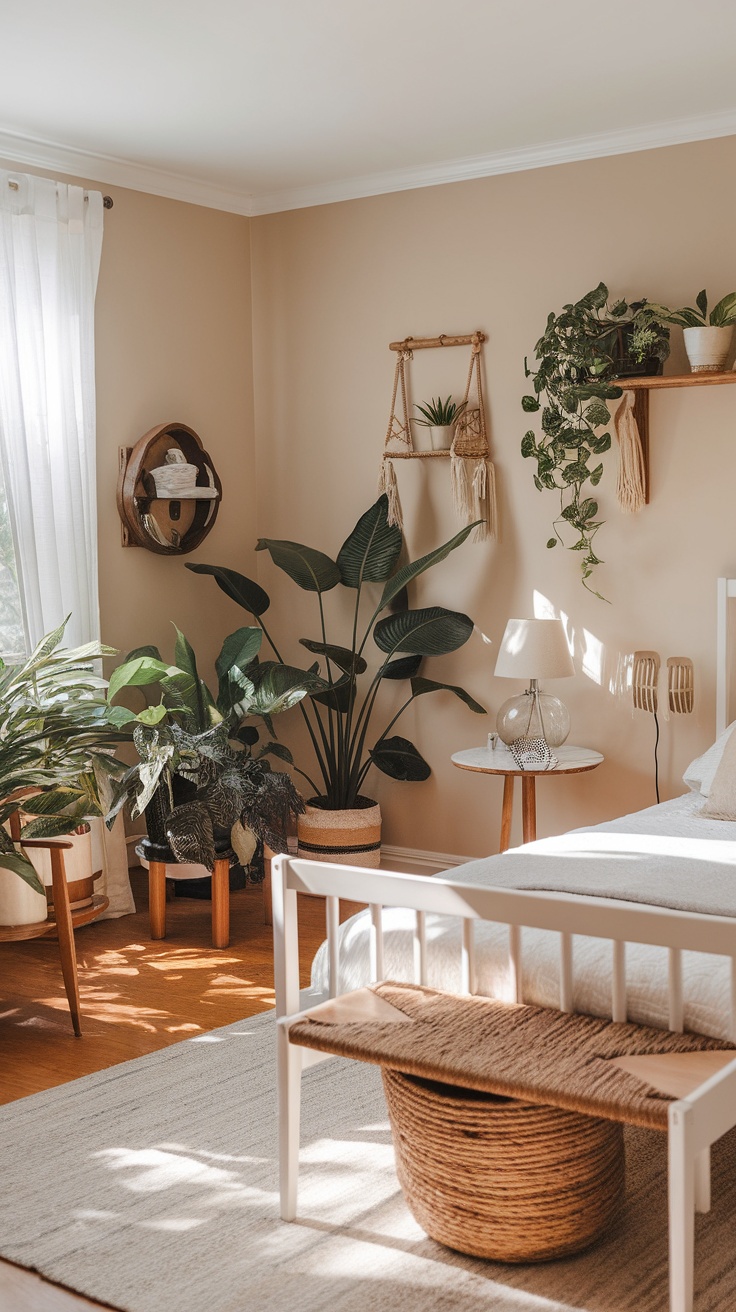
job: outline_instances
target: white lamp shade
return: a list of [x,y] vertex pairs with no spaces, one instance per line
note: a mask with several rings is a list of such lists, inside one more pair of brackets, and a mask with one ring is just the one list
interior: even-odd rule
[[495,676],[522,679],[552,679],[572,676],[575,672],[562,621],[558,619],[510,619],[507,624],[497,659],[495,670]]

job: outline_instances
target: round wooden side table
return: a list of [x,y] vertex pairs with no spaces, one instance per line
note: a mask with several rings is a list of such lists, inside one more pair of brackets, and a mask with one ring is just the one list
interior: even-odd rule
[[584,747],[564,745],[552,750],[558,763],[553,769],[539,770],[520,769],[508,748],[498,746],[494,750],[486,747],[463,750],[452,755],[452,763],[462,769],[487,774],[504,776],[504,784],[500,844],[499,851],[503,852],[509,848],[514,792],[515,777],[522,777],[522,818],[523,842],[527,843],[536,840],[536,778],[587,772],[597,767],[605,759],[600,753]]

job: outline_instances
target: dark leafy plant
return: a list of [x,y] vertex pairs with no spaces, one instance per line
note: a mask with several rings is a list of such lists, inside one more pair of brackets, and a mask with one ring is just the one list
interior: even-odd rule
[[[272,770],[267,758],[270,754],[292,763],[288,748],[274,740],[259,744],[259,729],[244,722],[251,717],[260,716],[274,739],[272,715],[295,704],[311,690],[324,685],[308,671],[297,671],[276,662],[260,663],[261,629],[241,628],[226,638],[217,661],[218,689],[216,699],[199,674],[194,650],[177,628],[174,665],[165,663],[157,647],[136,648],[114,672],[108,689],[111,700],[125,688],[155,689],[159,699],[136,713],[121,705],[110,709],[117,724],[130,726],[140,761],[128,769],[109,794],[106,820],[109,827],[126,804],[134,817],[142,814],[158,798],[166,838],[178,860],[196,862],[213,869],[216,828],[229,830],[231,846],[244,866],[250,861],[256,839],[262,839],[276,850],[285,850],[289,816],[303,811],[303,803],[288,774]],[[195,787],[193,798],[175,806],[174,780],[177,775]]]
[[[300,638],[301,644],[325,663],[319,689],[311,688],[300,706],[312,743],[320,775],[320,783],[305,775],[324,809],[350,809],[356,805],[371,764],[393,779],[417,781],[428,778],[431,768],[411,742],[391,732],[401,715],[418,696],[441,691],[451,692],[477,714],[485,711],[464,689],[422,677],[418,672],[424,658],[454,652],[468,640],[474,625],[467,615],[437,606],[413,610],[408,607],[406,585],[446,557],[465,540],[475,525],[467,526],[445,544],[412,563],[397,567],[403,543],[401,530],[388,522],[388,500],[384,494],[359,520],[334,559],[322,552],[287,540],[261,539],[257,544],[301,589],[316,594],[320,623],[318,638]],[[193,572],[212,575],[220,588],[255,618],[277,659],[288,670],[264,620],[271,598],[256,582],[228,568],[189,563]],[[323,596],[340,584],[355,593],[351,628],[343,646],[328,638]],[[384,681],[407,681],[411,694],[373,742],[369,741],[371,718]],[[379,597],[369,602],[369,619],[361,619],[361,604],[371,584],[383,584]],[[378,668],[370,672],[365,654],[371,637],[380,655]],[[303,673],[317,679],[320,662]]]
[[43,638],[26,662],[7,666],[0,660],[0,868],[13,870],[39,893],[44,891],[31,861],[15,848],[3,825],[17,812],[34,817],[21,827],[21,838],[50,837],[70,833],[88,817],[102,815],[98,782],[118,776],[120,768],[113,755],[117,744],[128,735],[118,729],[108,711],[105,680],[95,673],[91,662],[114,651],[95,642],[71,650],[61,647],[66,622]]
[[445,427],[450,426],[455,422],[466,407],[466,402],[455,403],[449,395],[444,401],[438,397],[423,405],[416,404],[415,409],[419,410],[423,418],[418,418],[413,421],[419,425],[431,427]]
[[662,305],[647,303],[647,311],[662,322],[669,323],[684,327],[699,327],[708,326],[721,327],[736,324],[736,292],[731,292],[721,299],[708,314],[708,300],[706,291],[704,288],[695,299],[697,308],[687,307],[675,310]]
[[598,459],[611,448],[609,401],[621,398],[622,388],[617,385],[617,351],[622,325],[632,325],[630,347],[636,346],[637,353],[662,359],[669,353],[668,332],[658,320],[657,308],[641,300],[630,305],[621,299],[608,307],[608,288],[602,283],[578,301],[564,306],[561,314],[549,314],[545,331],[534,348],[539,367],[531,369],[525,359],[525,374],[532,379],[533,393],[522,397],[522,409],[529,414],[541,412],[541,437],[532,428],[525,433],[521,446],[522,457],[536,460],[535,486],[541,491],[547,489],[559,492],[560,514],[553,522],[554,534],[547,542],[547,548],[555,548],[559,543],[579,553],[583,586],[603,600],[589,582],[596,566],[602,563],[594,548],[594,540],[603,522],[599,517],[598,501],[587,491],[599,485],[604,466]]

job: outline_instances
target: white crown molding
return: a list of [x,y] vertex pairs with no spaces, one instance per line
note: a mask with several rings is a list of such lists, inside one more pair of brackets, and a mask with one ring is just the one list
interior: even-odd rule
[[254,195],[249,213],[254,216],[439,185],[602,157],[629,153],[726,136],[736,135],[736,109],[722,112],[610,132],[566,139],[479,156],[467,157],[431,166],[410,168],[343,180],[333,183]]
[[12,163],[83,177],[98,182],[250,217],[298,209],[574,162],[736,135],[736,109],[495,152],[488,155],[465,157],[437,164],[369,174],[328,183],[256,194],[231,190],[194,177],[169,172],[138,163],[0,129],[0,157]]
[[251,214],[252,196],[219,187],[203,180],[161,170],[120,158],[68,147],[58,143],[38,138],[25,137],[0,128],[0,157],[14,165],[22,165],[83,178],[106,185],[116,186],[246,216]]

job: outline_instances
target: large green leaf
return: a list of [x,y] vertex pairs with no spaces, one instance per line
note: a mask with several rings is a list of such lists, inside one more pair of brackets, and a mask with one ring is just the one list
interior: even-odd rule
[[353,650],[335,645],[302,638],[300,642],[305,648],[314,654],[320,654],[325,656],[340,669],[349,674],[353,673],[358,674],[364,673],[367,668],[367,662]]
[[485,708],[476,701],[461,687],[438,682],[421,677],[411,679],[412,693],[414,697],[437,691],[450,691],[468,706],[474,713],[487,714]]
[[431,775],[431,768],[410,741],[399,736],[381,740],[369,753],[372,763],[385,774],[394,779],[404,781],[424,781]]
[[21,839],[58,837],[69,833],[85,819],[87,812],[81,803],[75,813],[62,816],[55,816],[45,815],[37,817],[23,826],[21,833]]
[[265,716],[269,716],[290,708],[297,704],[307,694],[322,691],[329,687],[326,682],[310,671],[306,671],[277,662],[266,662],[253,668],[253,681],[254,687],[249,711]]
[[194,651],[185,635],[174,625],[176,634],[175,649],[175,661],[177,668],[185,673],[191,681],[191,687],[180,682],[176,690],[186,703],[195,723],[195,727],[201,731],[207,727],[209,720],[206,713],[205,700],[199,675]]
[[384,609],[390,602],[408,583],[433,566],[446,558],[449,554],[466,540],[472,530],[484,521],[479,520],[465,527],[446,543],[412,563],[406,565],[399,569],[385,585],[380,602],[379,610]]
[[163,661],[159,648],[154,645],[145,645],[134,649],[127,653],[125,657],[125,663],[128,663],[139,657],[148,657],[159,661]]
[[268,550],[275,565],[284,571],[301,589],[312,592],[321,593],[331,590],[341,581],[340,571],[336,563],[324,553],[298,543],[286,540],[259,539],[255,550]]
[[37,893],[44,894],[45,890],[32,863],[24,856],[18,853],[10,853],[0,852],[0,868],[9,869],[18,875]]
[[223,592],[247,611],[257,617],[265,613],[271,604],[267,593],[257,583],[236,571],[223,567],[187,562],[185,567],[195,573],[212,575]]
[[440,607],[431,607],[417,610],[411,610],[388,616],[376,624],[374,631],[374,639],[379,648],[390,655],[399,652],[426,656],[443,655],[458,649],[467,641],[473,630],[473,622],[467,615]]
[[262,641],[262,630],[258,627],[241,627],[226,638],[216,662],[216,671],[220,682],[226,678],[233,666],[245,671],[259,653]]
[[417,675],[424,658],[422,654],[396,658],[387,665],[382,674],[382,678],[392,680],[401,680],[413,677]]
[[312,693],[312,700],[317,702],[337,711],[342,714],[347,714],[355,696],[355,681],[348,674],[330,687],[317,693]]
[[363,582],[382,582],[388,579],[397,562],[403,543],[402,533],[400,527],[388,524],[388,497],[384,493],[362,516],[338,553],[337,562],[343,584],[352,588],[359,588]]
[[115,669],[110,679],[108,691],[108,697],[111,701],[117,693],[125,687],[136,686],[145,686],[159,682],[161,677],[173,672],[174,668],[152,657],[142,656],[122,664]]
[[711,311],[710,316],[710,325],[715,326],[727,326],[736,322],[736,292],[731,292],[721,299]]

